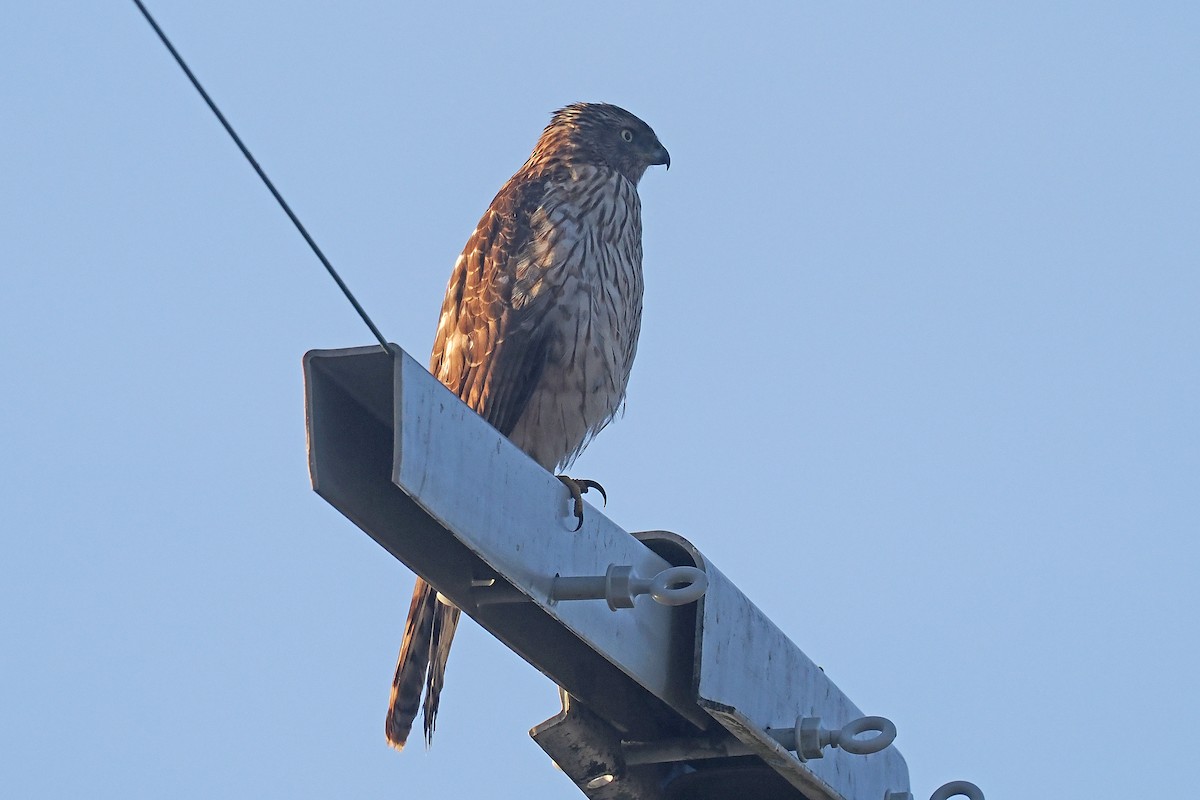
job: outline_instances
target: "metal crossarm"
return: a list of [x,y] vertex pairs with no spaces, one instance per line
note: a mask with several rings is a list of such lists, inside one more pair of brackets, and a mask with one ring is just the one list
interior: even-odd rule
[[374,347],[309,352],[304,359],[310,470],[315,491],[491,633],[564,689],[564,712],[534,729],[533,736],[588,797],[657,800],[730,796],[819,800],[883,800],[909,791],[907,766],[891,742],[895,726],[863,714],[739,589],[682,537],[665,532],[630,534],[590,507],[577,533],[568,490],[454,396],[394,344],[389,354]]

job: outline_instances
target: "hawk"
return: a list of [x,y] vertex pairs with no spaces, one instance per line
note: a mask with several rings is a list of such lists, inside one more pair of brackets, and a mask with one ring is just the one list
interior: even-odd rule
[[[453,269],[442,308],[430,363],[431,373],[548,472],[566,468],[615,415],[623,401],[639,335],[643,293],[640,201],[636,187],[649,165],[670,165],[670,156],[646,122],[613,104],[575,103],[555,112],[524,165],[503,185],[468,240]],[[461,611],[439,599],[435,589],[417,578],[395,674],[385,728],[389,745],[403,749],[424,694],[423,723],[426,744],[431,743],[449,650]],[[580,493],[599,484],[560,476],[575,498],[575,515],[582,521]]]

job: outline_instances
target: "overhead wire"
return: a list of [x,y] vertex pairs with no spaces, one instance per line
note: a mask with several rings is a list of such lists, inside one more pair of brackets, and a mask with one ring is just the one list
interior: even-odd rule
[[187,77],[217,118],[325,268],[383,348],[385,352],[391,352],[387,341],[294,212],[262,168],[224,115],[202,85],[141,0],[132,0],[184,72]]

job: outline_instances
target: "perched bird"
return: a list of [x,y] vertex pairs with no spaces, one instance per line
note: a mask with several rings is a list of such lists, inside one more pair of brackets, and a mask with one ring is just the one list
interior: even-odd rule
[[[616,414],[623,401],[639,335],[643,292],[640,200],[636,188],[649,165],[670,165],[670,156],[647,123],[615,105],[577,102],[554,113],[526,163],[503,185],[468,240],[453,269],[442,308],[429,368],[434,376],[549,472],[567,467]],[[461,611],[440,599],[430,585],[418,577],[408,615],[386,719],[386,738],[395,749],[403,749],[424,694],[423,725],[427,746],[432,738],[447,659]],[[560,476],[575,498],[575,515],[582,521],[581,493],[599,484]]]

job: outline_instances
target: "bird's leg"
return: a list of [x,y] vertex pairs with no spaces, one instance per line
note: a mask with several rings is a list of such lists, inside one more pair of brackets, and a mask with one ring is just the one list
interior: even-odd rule
[[582,527],[583,519],[583,504],[582,495],[590,489],[595,489],[602,495],[604,506],[607,502],[607,496],[603,487],[599,482],[588,479],[577,479],[564,475],[558,475],[557,477],[567,488],[573,500],[573,513],[577,521],[576,532]]

